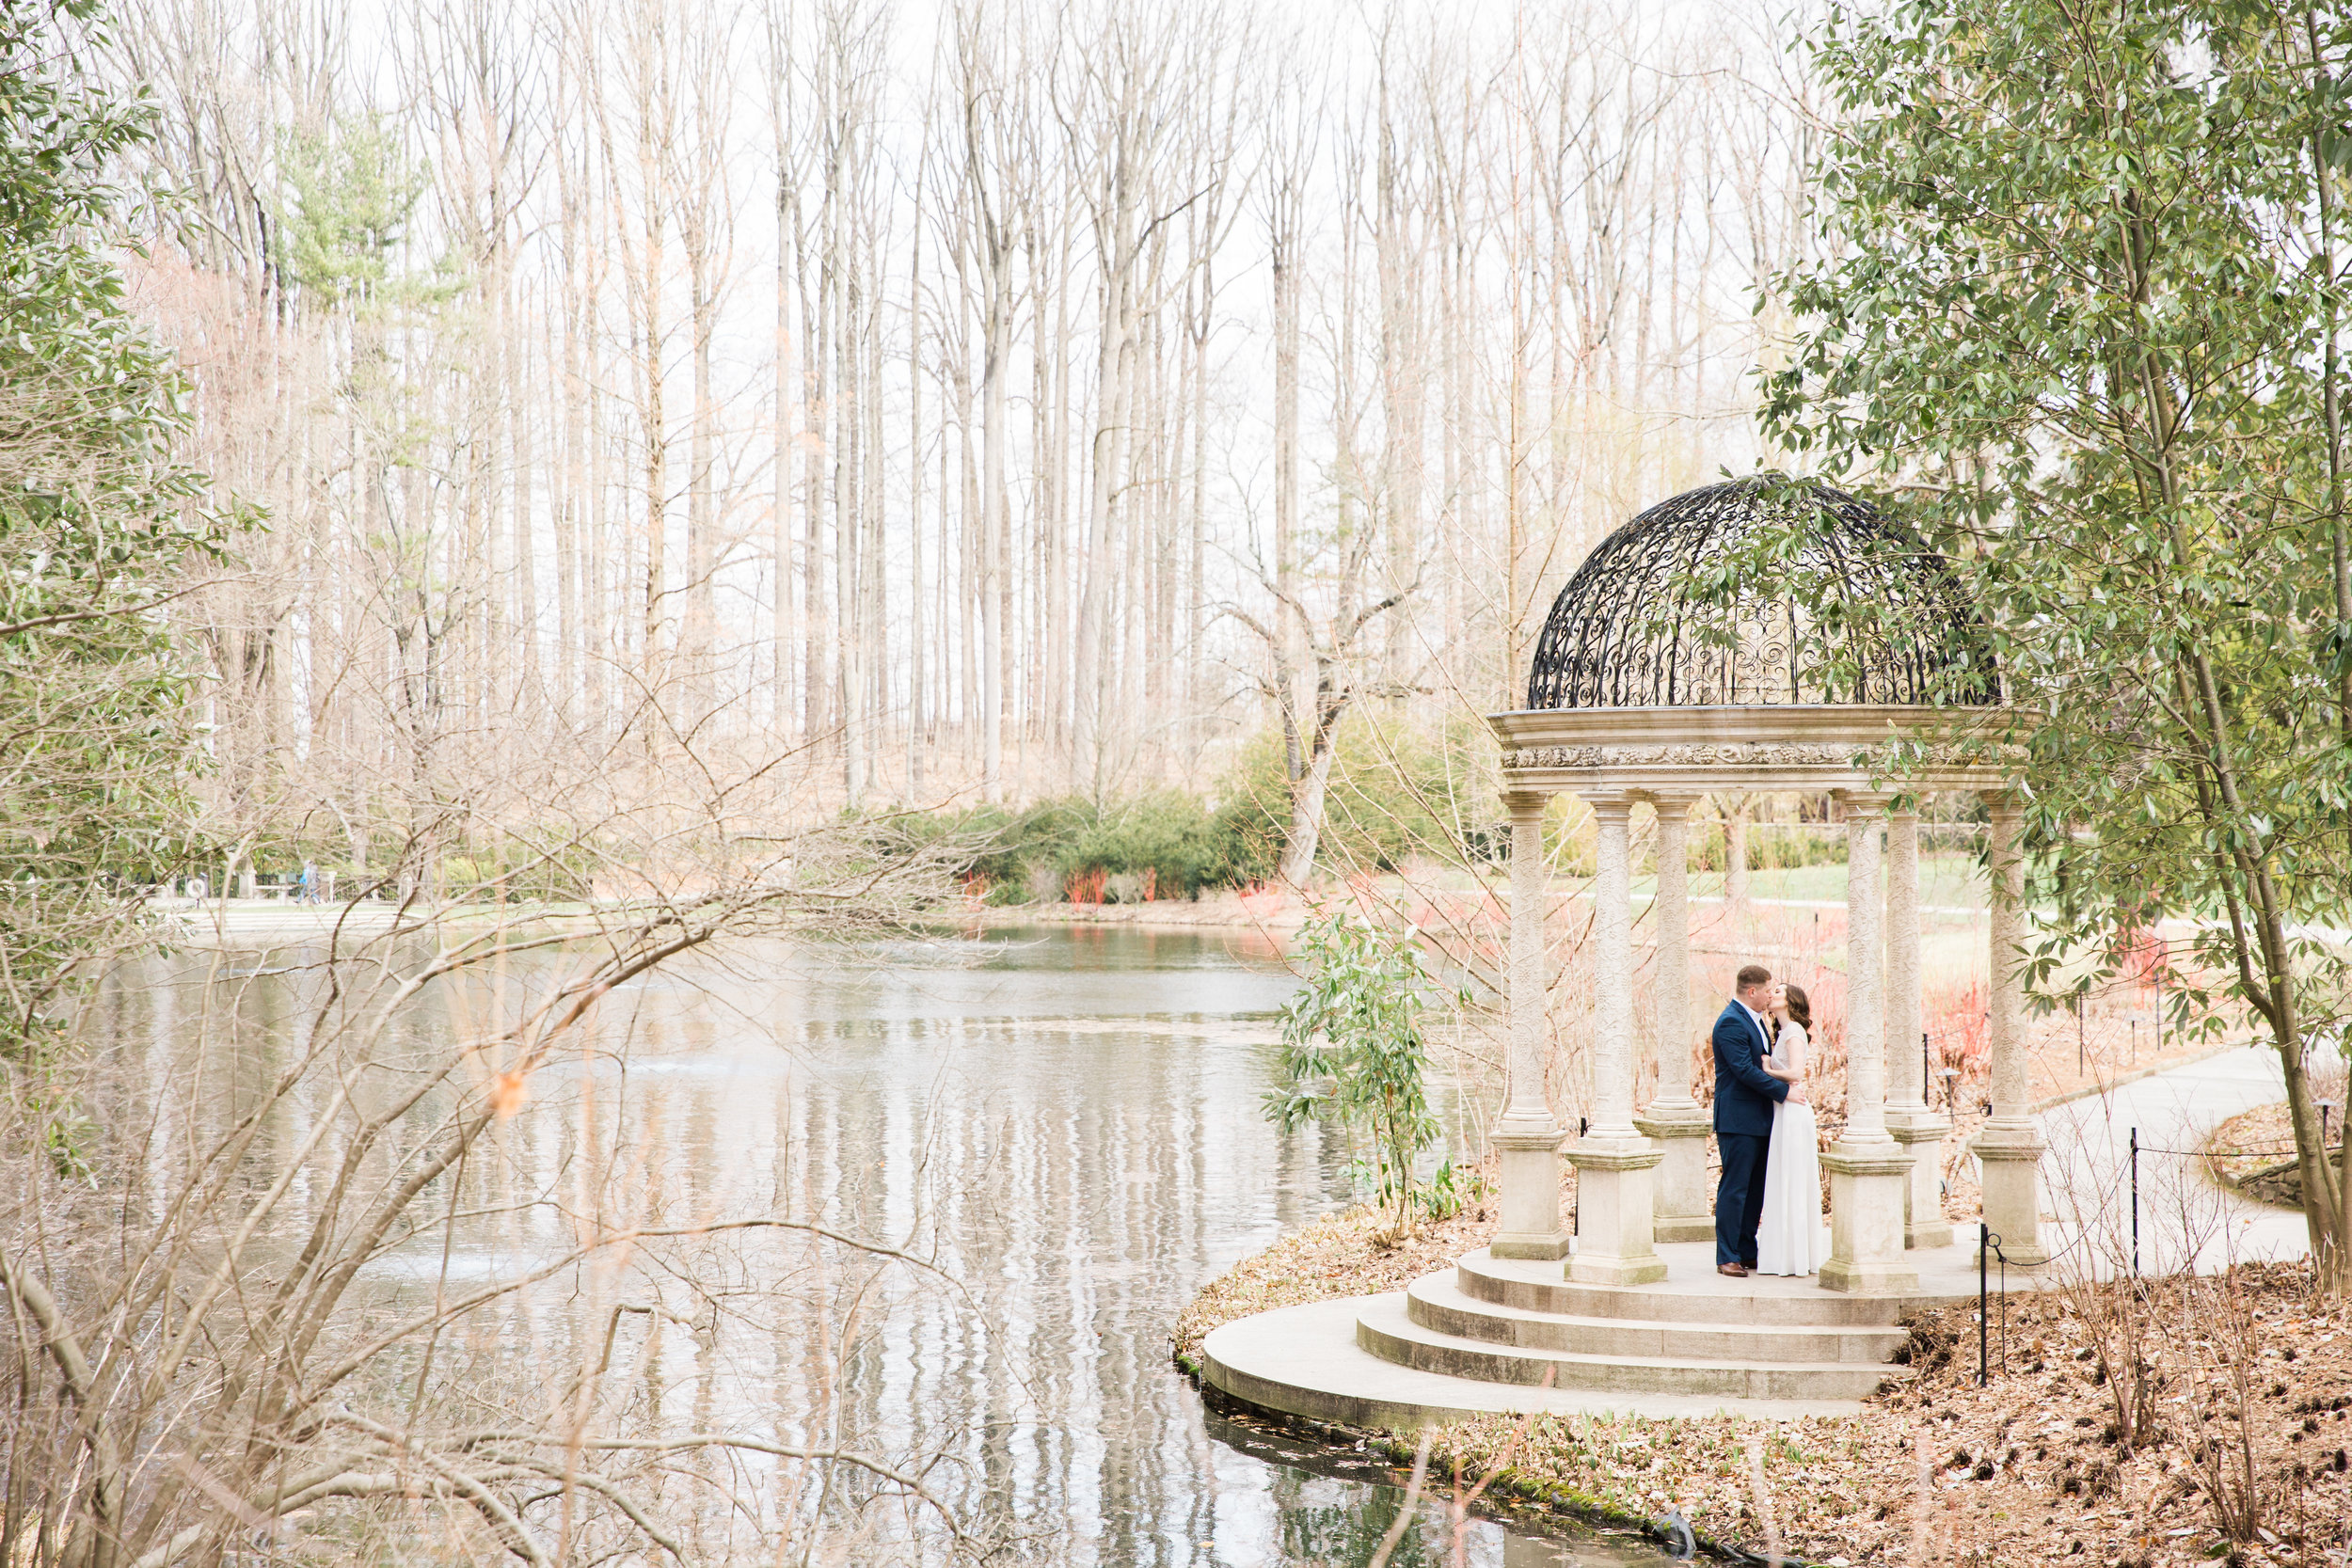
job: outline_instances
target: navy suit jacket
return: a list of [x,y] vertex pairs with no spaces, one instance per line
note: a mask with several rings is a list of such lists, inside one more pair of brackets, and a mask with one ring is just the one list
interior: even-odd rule
[[1716,1132],[1769,1137],[1772,1132],[1772,1105],[1785,1100],[1791,1085],[1766,1073],[1760,1064],[1768,1047],[1764,1037],[1737,1000],[1728,1004],[1714,1024],[1711,1037],[1715,1071],[1713,1127]]

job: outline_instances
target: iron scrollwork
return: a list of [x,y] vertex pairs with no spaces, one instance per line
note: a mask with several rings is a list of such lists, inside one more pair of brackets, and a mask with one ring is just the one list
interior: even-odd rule
[[[1944,559],[1864,500],[1828,486],[1753,478],[1694,489],[1648,509],[1600,542],[1556,597],[1537,644],[1528,682],[1529,710],[1685,705],[1996,705],[2002,699],[1986,630]],[[1700,573],[1743,558],[1769,529],[1786,530],[1798,544],[1781,575],[1804,578],[1804,594],[1741,592],[1713,599],[1688,587]],[[1819,510],[1818,524],[1791,515],[1808,499]]]

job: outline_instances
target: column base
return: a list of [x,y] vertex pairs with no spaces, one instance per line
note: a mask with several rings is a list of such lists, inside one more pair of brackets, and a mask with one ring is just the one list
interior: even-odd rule
[[1820,1164],[1832,1176],[1832,1254],[1819,1273],[1821,1289],[1858,1294],[1915,1294],[1919,1289],[1918,1274],[1904,1257],[1902,1187],[1912,1163],[1899,1145],[1890,1142],[1857,1145],[1843,1142],[1820,1157]]
[[1919,1107],[1890,1107],[1886,1117],[1890,1135],[1903,1148],[1909,1165],[1904,1183],[1905,1245],[1909,1250],[1953,1245],[1955,1229],[1943,1211],[1941,1143],[1952,1127],[1948,1117]]
[[2001,1253],[2012,1267],[2032,1267],[2048,1261],[2051,1255],[2040,1233],[2038,1166],[2043,1146],[2030,1123],[1994,1123],[1979,1133],[1972,1147],[1979,1162],[1985,1226],[2000,1240]]
[[1571,1249],[1569,1236],[1560,1217],[1559,1148],[1565,1132],[1558,1128],[1529,1127],[1497,1132],[1490,1140],[1499,1156],[1501,1224],[1488,1247],[1493,1257],[1550,1261],[1567,1257]]
[[1655,1252],[1651,1173],[1663,1157],[1645,1137],[1611,1138],[1587,1136],[1569,1146],[1564,1155],[1578,1170],[1577,1246],[1566,1270],[1566,1278],[1577,1283],[1610,1286],[1640,1285],[1664,1279],[1665,1262]]
[[1635,1118],[1635,1128],[1657,1144],[1662,1161],[1654,1180],[1654,1240],[1661,1243],[1712,1241],[1715,1225],[1707,1180],[1707,1140],[1712,1132],[1709,1112],[1687,1100],[1678,1103],[1653,1101],[1645,1117]]

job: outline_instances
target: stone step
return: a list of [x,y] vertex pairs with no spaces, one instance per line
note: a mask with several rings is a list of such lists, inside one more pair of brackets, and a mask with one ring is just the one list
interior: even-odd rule
[[1359,1310],[1356,1338],[1362,1350],[1395,1365],[1484,1382],[1527,1386],[1541,1385],[1549,1370],[1552,1387],[1628,1393],[1758,1400],[1860,1400],[1890,1381],[1910,1375],[1906,1369],[1842,1363],[1788,1363],[1742,1358],[1695,1358],[1599,1355],[1560,1351],[1524,1350],[1442,1333],[1413,1322],[1402,1294],[1372,1298]]
[[1947,1295],[1884,1296],[1858,1295],[1822,1290],[1815,1279],[1762,1276],[1735,1280],[1708,1273],[1703,1282],[1669,1279],[1649,1285],[1623,1287],[1577,1284],[1565,1279],[1563,1264],[1494,1259],[1483,1248],[1457,1260],[1457,1284],[1466,1297],[1521,1311],[1565,1317],[1730,1326],[1809,1325],[1892,1329],[1906,1312],[1963,1298]]
[[1884,1366],[1907,1339],[1907,1331],[1897,1327],[1794,1323],[1709,1323],[1551,1314],[1530,1311],[1481,1300],[1462,1292],[1451,1270],[1415,1280],[1406,1290],[1406,1313],[1413,1323],[1444,1335],[1531,1351],[1562,1351],[1595,1356],[1765,1362],[1777,1364]]
[[1231,1323],[1210,1333],[1200,1353],[1203,1378],[1228,1395],[1263,1409],[1358,1427],[1404,1430],[1486,1414],[1549,1413],[1703,1418],[1722,1415],[1777,1420],[1812,1416],[1857,1416],[1867,1408],[1856,1401],[1764,1401],[1480,1382],[1422,1371],[1373,1355],[1357,1343],[1358,1319],[1373,1297],[1335,1299],[1276,1309]]

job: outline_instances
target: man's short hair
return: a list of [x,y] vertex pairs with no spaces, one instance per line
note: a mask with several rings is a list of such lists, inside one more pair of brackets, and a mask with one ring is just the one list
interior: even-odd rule
[[1760,965],[1749,964],[1742,967],[1737,972],[1735,989],[1741,991],[1755,986],[1768,984],[1772,977],[1769,970]]

